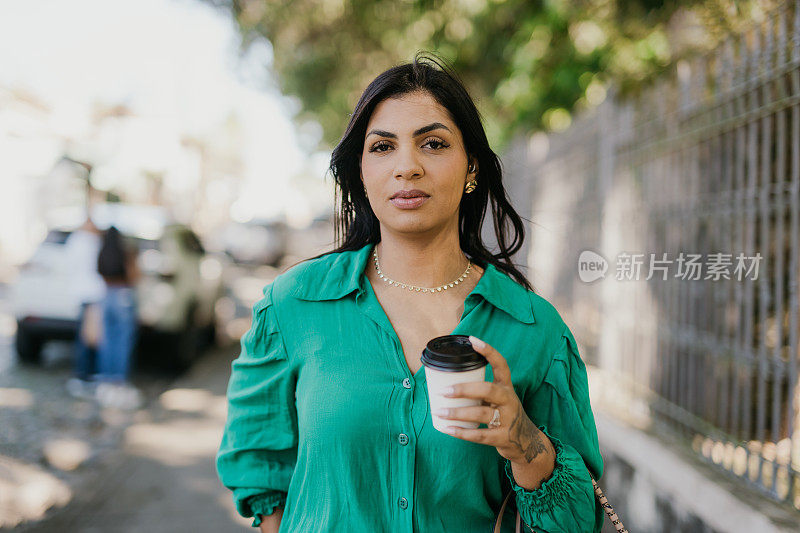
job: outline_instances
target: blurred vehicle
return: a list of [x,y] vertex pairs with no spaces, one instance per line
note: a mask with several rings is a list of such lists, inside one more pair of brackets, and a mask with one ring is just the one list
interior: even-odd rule
[[288,227],[284,221],[277,219],[257,219],[244,223],[234,222],[224,228],[216,237],[220,247],[236,263],[246,265],[264,265],[277,266],[286,254],[288,237]]
[[[92,218],[99,229],[107,229],[112,223],[139,248],[138,264],[143,276],[137,285],[139,330],[137,357],[157,356],[161,365],[181,369],[192,362],[202,348],[213,342],[216,336],[216,303],[223,293],[222,275],[224,256],[207,254],[197,236],[185,225],[170,222],[161,208],[102,203],[93,210]],[[56,229],[50,232],[21,271],[10,292],[11,307],[17,322],[16,349],[20,359],[26,362],[39,362],[44,342],[52,340],[70,340],[75,338],[82,299],[76,288],[76,275],[69,257],[70,251],[66,245],[70,230]]]

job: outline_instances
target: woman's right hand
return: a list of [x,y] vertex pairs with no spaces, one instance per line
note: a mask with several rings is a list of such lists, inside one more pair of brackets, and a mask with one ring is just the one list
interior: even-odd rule
[[259,527],[262,533],[278,533],[280,526],[283,513],[283,508],[276,508],[272,514],[268,515],[262,515],[262,521]]

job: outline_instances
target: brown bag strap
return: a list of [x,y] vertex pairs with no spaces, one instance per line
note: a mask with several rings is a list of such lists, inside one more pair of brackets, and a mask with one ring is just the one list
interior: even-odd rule
[[[513,489],[507,493],[504,499],[498,514],[494,528],[492,533],[501,533],[501,525],[503,516],[507,505],[511,497],[514,493]],[[516,533],[521,533],[521,517],[517,511],[516,522]]]
[[[618,533],[628,533],[618,516],[597,483],[591,475],[591,477],[596,497],[614,526]],[[500,533],[502,520],[505,510],[510,499],[514,492],[512,488],[505,497],[497,516],[494,528],[492,533]],[[516,533],[521,533],[521,527],[522,521],[518,509],[516,515]],[[533,531],[531,528],[527,528]]]

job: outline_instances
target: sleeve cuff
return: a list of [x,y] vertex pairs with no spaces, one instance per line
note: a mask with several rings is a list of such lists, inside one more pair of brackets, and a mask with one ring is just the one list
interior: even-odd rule
[[285,507],[287,494],[282,492],[275,492],[271,493],[265,493],[248,498],[247,503],[252,513],[253,519],[252,527],[258,527],[262,522],[261,515],[269,515],[273,513],[276,507]]
[[545,426],[538,427],[552,442],[555,452],[555,464],[551,477],[535,490],[528,490],[518,485],[514,478],[511,463],[508,459],[504,459],[505,472],[516,495],[518,507],[523,518],[529,523],[530,514],[539,515],[552,513],[554,508],[564,503],[565,497],[574,486],[575,481],[572,470],[568,467],[564,452],[563,444],[557,439],[549,435]]

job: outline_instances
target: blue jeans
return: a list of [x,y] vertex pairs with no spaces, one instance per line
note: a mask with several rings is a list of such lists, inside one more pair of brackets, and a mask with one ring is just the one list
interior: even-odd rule
[[97,380],[102,381],[122,382],[127,380],[130,374],[132,354],[136,343],[138,330],[136,309],[137,305],[135,289],[127,286],[108,286],[102,307],[103,325],[103,332],[98,351],[98,371]]

